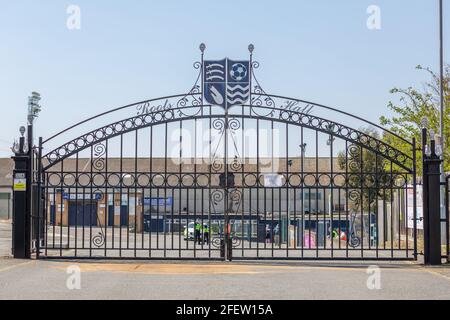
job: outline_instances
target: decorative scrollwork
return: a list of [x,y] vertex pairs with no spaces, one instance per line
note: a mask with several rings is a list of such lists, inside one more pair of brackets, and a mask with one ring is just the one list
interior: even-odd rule
[[230,196],[230,200],[237,203],[240,202],[242,194],[242,191],[238,189],[234,189],[229,192]]
[[[274,97],[265,93],[260,89],[256,89],[260,94],[252,97],[253,101],[248,114],[242,115],[230,115],[228,122],[230,133],[240,129],[241,124],[238,117],[256,117],[257,119],[281,122],[299,126],[323,132],[330,135],[331,139],[340,138],[349,141],[352,145],[349,151],[356,155],[357,148],[371,151],[411,173],[412,169],[412,157],[395,148],[387,143],[365,133],[341,124],[309,114],[302,106],[293,106],[295,100],[283,101],[284,105],[277,106]],[[44,156],[48,163],[45,170],[62,160],[80,151],[116,136],[145,127],[186,119],[201,119],[203,115],[200,89],[197,85],[191,92],[179,100],[177,108],[158,111],[143,114],[116,122],[94,130],[70,141],[51,151]],[[212,129],[218,130],[220,134],[225,133],[225,116],[220,113],[220,108],[210,112],[218,112],[216,117],[212,117]],[[214,114],[204,116],[210,117]],[[99,163],[99,168],[103,167]]]
[[[361,147],[353,144],[348,147],[348,168],[350,172],[357,172],[361,170],[361,168],[362,164],[360,159],[361,157]],[[355,187],[359,186],[357,182],[359,181],[350,181],[354,183],[355,183]]]
[[92,242],[97,248],[102,247],[105,243],[105,237],[103,233],[104,232],[99,232],[97,235],[92,238]]
[[105,168],[105,161],[106,161],[104,156],[106,153],[106,148],[105,144],[101,143],[97,143],[93,148],[93,156],[95,157],[93,160],[93,168],[98,171],[103,171]]
[[[220,157],[219,150],[220,143],[218,143],[218,145],[210,156],[210,162],[211,168],[214,172],[218,172],[222,170],[224,165],[224,160]],[[219,138],[219,142],[224,137],[225,133],[225,120],[222,118],[217,118],[213,120],[211,124],[211,128],[218,131],[220,137]]]
[[230,236],[233,249],[234,248],[239,247],[241,243],[241,239],[234,233],[233,232]]
[[353,189],[351,190],[349,190],[348,195],[349,200],[352,201],[353,206],[356,212],[360,207],[361,203],[361,193],[359,190]]
[[212,171],[217,172],[222,171],[223,167],[223,163],[222,159],[216,158],[212,160],[211,167]]
[[230,165],[231,170],[237,172],[242,170],[243,165],[241,159],[236,156],[233,160],[231,164]]
[[[220,234],[212,238],[211,243],[213,247],[217,248],[221,248],[223,245],[223,236],[220,232]],[[233,248],[239,247],[241,243],[241,240],[234,232],[229,235],[230,236],[231,244]]]
[[[269,117],[273,117],[275,113],[276,104],[272,97],[266,94],[259,84],[254,87],[252,94],[250,113],[256,116]],[[256,111],[258,110],[265,111],[265,114],[262,114]]]
[[229,213],[235,213],[239,212],[241,204],[242,196],[242,191],[239,189],[231,189],[233,190],[228,190],[229,198],[230,204],[229,202],[229,207],[228,209]]
[[199,61],[195,61],[193,64],[194,69],[201,69],[202,67],[202,63]]
[[224,198],[224,195],[223,190],[215,189],[210,195],[210,201],[213,208],[213,211],[215,212],[219,211],[215,208],[222,202]]
[[[202,102],[200,96],[201,91],[200,86],[196,84],[190,91],[189,93],[180,99],[176,103],[178,115],[179,117],[186,116],[192,116],[199,115],[203,109]],[[193,107],[199,107],[197,108],[191,108]],[[191,111],[188,114],[187,111]]]
[[225,123],[224,119],[220,118],[217,118],[213,120],[212,124],[212,128],[219,131],[219,133],[223,133],[225,128]]
[[[193,86],[191,90],[176,103],[178,110],[178,116],[192,116],[201,114],[203,106],[202,99],[202,88],[200,88],[200,81],[202,73],[202,66],[201,62],[197,61],[193,65],[194,69],[199,70],[197,77]],[[194,112],[188,114],[187,111],[192,111]],[[187,107],[199,107],[197,108],[189,108]]]
[[[93,245],[97,247],[97,248],[102,247],[105,243],[106,238],[104,232],[102,225],[98,216],[97,214],[97,224],[100,228],[100,230],[97,235],[92,238],[92,241]],[[104,203],[104,199],[105,199],[103,190],[97,189],[93,192],[94,199],[100,203]]]
[[214,236],[211,240],[211,243],[213,247],[217,248],[221,248],[223,242],[223,238],[220,233],[218,236]]
[[356,211],[355,211],[351,213],[350,229],[348,242],[351,247],[354,248],[360,246],[361,240],[361,238],[357,235],[356,224],[356,218],[357,214]]
[[239,130],[241,126],[241,122],[240,120],[236,118],[233,118],[228,120],[228,128],[233,131]]

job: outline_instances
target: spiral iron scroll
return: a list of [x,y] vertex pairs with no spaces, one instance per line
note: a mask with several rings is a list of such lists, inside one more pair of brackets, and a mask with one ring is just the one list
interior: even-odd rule
[[[92,243],[95,247],[99,248],[103,246],[104,245],[106,241],[106,237],[101,223],[99,218],[97,214],[97,223],[100,228],[100,230],[97,235],[92,238]],[[96,199],[100,202],[104,200],[105,199],[103,191],[99,189],[98,189],[94,191],[95,199]]]

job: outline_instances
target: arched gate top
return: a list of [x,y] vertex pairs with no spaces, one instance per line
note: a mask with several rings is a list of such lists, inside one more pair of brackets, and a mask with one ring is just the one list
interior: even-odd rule
[[[43,158],[47,161],[45,170],[76,153],[108,139],[128,132],[155,125],[172,122],[191,119],[224,118],[226,113],[228,118],[248,118],[266,120],[305,127],[338,137],[372,151],[411,173],[413,169],[407,164],[414,158],[383,141],[354,128],[356,123],[360,122],[360,127],[367,126],[376,128],[384,134],[404,143],[411,145],[411,152],[414,148],[413,143],[386,129],[377,124],[341,110],[320,104],[298,99],[277,95],[268,94],[263,90],[255,76],[254,70],[259,67],[259,63],[252,60],[253,46],[249,46],[250,57],[248,61],[234,61],[229,59],[204,61],[203,57],[204,47],[202,51],[201,62],[194,62],[194,68],[199,70],[195,83],[188,93],[162,97],[131,104],[110,110],[84,120],[64,129],[43,142],[44,145],[64,134],[87,123],[99,122],[103,118],[111,114],[134,109],[136,113],[132,116],[127,115],[117,122],[107,122],[99,128],[92,130],[65,143],[47,153]],[[215,83],[210,80],[224,73],[224,93],[211,90]],[[226,102],[222,99],[215,100],[216,104],[212,104],[211,100],[216,99],[218,94],[224,95]],[[342,118],[348,122],[343,124]],[[342,122],[338,124],[337,119]]]
[[[240,113],[230,113],[228,117],[231,126],[233,119],[255,119],[279,122],[315,130],[350,142],[372,151],[390,161],[409,172],[412,170],[407,164],[413,158],[408,155],[382,141],[363,132],[342,124],[310,114],[307,109],[273,107],[271,104],[267,105],[258,103],[251,105],[242,105],[248,112]],[[112,123],[86,133],[68,142],[49,152],[43,157],[47,163],[45,170],[81,151],[111,138],[130,132],[144,128],[161,124],[185,120],[216,118],[225,118],[224,112],[214,112],[212,106],[199,104],[194,106],[184,106],[141,114]]]

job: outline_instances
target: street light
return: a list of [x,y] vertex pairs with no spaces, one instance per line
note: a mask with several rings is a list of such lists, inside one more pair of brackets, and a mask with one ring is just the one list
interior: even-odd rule
[[35,118],[37,118],[41,110],[41,105],[40,107],[39,102],[41,99],[41,95],[37,92],[32,92],[31,96],[28,97],[28,123],[32,125],[34,121]]
[[[441,139],[439,144],[442,151],[444,149],[444,115],[445,111],[444,100],[444,55],[443,32],[443,1],[439,0],[439,29],[440,57],[440,135]],[[444,164],[442,161],[441,168],[441,182],[445,182]]]
[[329,133],[330,131],[329,137],[326,144],[328,145],[326,146],[331,146],[331,145],[335,139],[332,134],[334,130],[335,126],[334,124],[328,124],[326,128]]
[[301,154],[303,158],[305,156],[307,144],[305,143],[301,144],[299,146],[301,150]]
[[[440,59],[439,58],[440,74],[439,88],[440,98],[440,126],[439,130],[440,136],[440,140],[438,144],[439,148],[438,149],[436,145],[436,153],[439,152],[442,154],[445,146],[444,117],[445,112],[444,89],[444,51],[443,18],[443,1],[439,0],[439,37]],[[444,218],[446,214],[445,191],[444,185],[446,180],[445,173],[444,160],[440,164],[440,180],[441,184],[440,193],[440,200],[441,218]]]

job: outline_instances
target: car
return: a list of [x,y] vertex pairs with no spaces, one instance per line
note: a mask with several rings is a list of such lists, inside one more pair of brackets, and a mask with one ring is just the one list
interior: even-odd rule
[[184,240],[194,240],[194,233],[195,223],[193,222],[190,223],[186,226],[188,227],[184,226],[184,229],[183,234],[184,236]]

